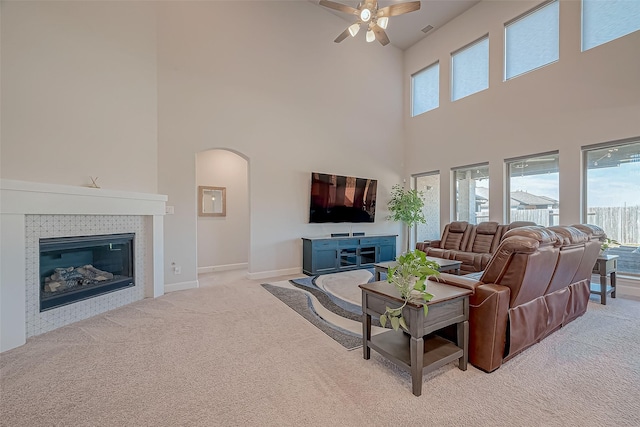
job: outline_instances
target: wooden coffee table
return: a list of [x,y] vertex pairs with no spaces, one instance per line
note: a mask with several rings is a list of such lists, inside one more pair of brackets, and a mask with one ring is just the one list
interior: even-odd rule
[[[438,271],[443,272],[451,272],[455,274],[459,274],[462,261],[449,260],[440,258],[426,256],[427,260],[434,261],[440,266]],[[382,272],[387,273],[389,268],[396,266],[396,261],[388,261],[374,264],[374,271],[375,269],[374,277],[375,281],[380,281],[380,275]]]
[[[408,327],[408,334],[401,329],[397,331],[391,329],[371,337],[371,315],[379,316],[385,312],[387,306],[392,308],[401,306],[403,301],[395,287],[387,282],[374,282],[358,286],[362,289],[363,359],[370,359],[370,350],[373,349],[402,369],[411,373],[413,395],[421,396],[423,373],[430,372],[457,359],[459,369],[466,371],[468,362],[469,314],[469,297],[471,290],[434,282],[428,282],[427,291],[435,296],[427,303],[429,310],[425,318],[422,303],[407,303],[402,312]],[[452,342],[433,333],[452,324],[457,324],[457,343]]]

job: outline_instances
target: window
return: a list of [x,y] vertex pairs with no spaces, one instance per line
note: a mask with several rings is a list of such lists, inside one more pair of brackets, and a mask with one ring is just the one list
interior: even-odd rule
[[519,221],[532,221],[539,225],[547,226],[558,225],[559,211],[559,157],[558,152],[514,159],[509,159],[505,161],[508,173],[507,192],[509,196],[508,205],[508,222]]
[[413,177],[415,180],[415,187],[418,191],[422,192],[424,201],[423,213],[426,220],[425,224],[419,224],[415,227],[416,231],[416,242],[428,240],[437,240],[440,236],[440,173],[437,171]]
[[452,54],[452,88],[451,99],[454,101],[488,88],[489,84],[489,40],[487,35],[485,37],[462,49]]
[[439,107],[439,63],[436,63],[411,76],[412,78],[412,117]]
[[640,1],[636,0],[582,0],[582,51],[584,51],[624,36],[640,29]]
[[585,202],[583,222],[597,225],[604,229],[608,237],[619,242],[621,246],[608,249],[610,254],[619,255],[617,266],[618,273],[640,275],[640,190],[640,138],[620,144],[583,147],[583,156],[585,176]]
[[489,215],[489,168],[488,164],[483,164],[454,169],[456,192],[455,219],[458,221],[466,221],[472,224],[477,224],[484,221],[488,221]]
[[558,60],[559,56],[559,1],[556,0],[532,11],[524,16],[510,23],[505,26],[505,80],[515,77],[527,72],[549,64]]

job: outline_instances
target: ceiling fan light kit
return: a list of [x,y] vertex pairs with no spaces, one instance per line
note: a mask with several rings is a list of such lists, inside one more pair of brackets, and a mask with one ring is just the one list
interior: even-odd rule
[[351,36],[354,37],[356,36],[360,29],[360,22],[355,22],[357,23],[352,24],[348,29]]
[[366,34],[366,41],[368,42],[372,42],[375,40],[375,36],[374,32],[370,29],[369,29]]
[[384,46],[389,43],[389,38],[384,30],[387,28],[390,16],[395,16],[415,11],[420,9],[420,1],[413,1],[395,4],[379,9],[377,0],[362,0],[356,8],[328,0],[320,0],[319,5],[345,13],[357,16],[360,20],[352,24],[333,41],[338,44],[349,35],[355,37],[363,23],[367,24],[366,41],[371,42],[377,40]]

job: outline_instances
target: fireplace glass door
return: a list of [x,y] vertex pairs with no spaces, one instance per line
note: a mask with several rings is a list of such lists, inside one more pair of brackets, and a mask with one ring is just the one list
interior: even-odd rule
[[98,235],[40,239],[40,311],[44,311],[57,307],[125,288],[134,286],[134,233],[126,234]]

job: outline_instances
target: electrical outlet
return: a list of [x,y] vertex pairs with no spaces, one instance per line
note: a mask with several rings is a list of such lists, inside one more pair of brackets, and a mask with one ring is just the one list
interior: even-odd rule
[[175,266],[173,267],[174,273],[174,274],[178,275],[181,274],[181,266]]

